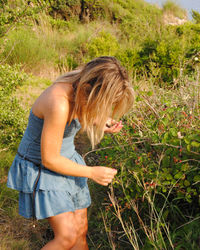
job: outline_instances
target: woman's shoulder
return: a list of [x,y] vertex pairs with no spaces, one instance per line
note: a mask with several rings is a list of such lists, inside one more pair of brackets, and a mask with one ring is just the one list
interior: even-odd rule
[[68,92],[67,89],[62,87],[58,84],[53,84],[42,93],[35,102],[32,107],[32,112],[37,116],[40,118],[45,119],[45,117],[52,116],[57,117],[62,116],[66,118],[66,114],[68,114],[70,110],[70,100],[69,102],[70,97]]

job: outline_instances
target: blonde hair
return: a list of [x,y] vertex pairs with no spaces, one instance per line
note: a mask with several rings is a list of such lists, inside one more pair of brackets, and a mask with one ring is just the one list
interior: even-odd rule
[[133,89],[129,81],[127,72],[120,64],[118,60],[114,57],[102,56],[94,59],[82,67],[66,74],[58,78],[55,82],[62,82],[71,83],[74,89],[74,104],[69,123],[77,115],[81,124],[83,131],[86,131],[93,147],[101,140],[104,134],[104,127],[109,116],[110,118],[118,119],[128,111],[133,106],[134,96]]

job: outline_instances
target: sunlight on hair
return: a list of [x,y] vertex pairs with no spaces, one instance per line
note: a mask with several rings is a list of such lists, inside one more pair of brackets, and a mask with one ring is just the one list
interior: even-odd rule
[[55,82],[64,82],[72,84],[74,89],[74,105],[71,117],[70,118],[70,123],[77,115],[83,131],[86,131],[93,147],[101,140],[104,134],[104,127],[109,117],[118,119],[132,108],[134,99],[133,89],[129,80],[127,72],[121,65],[119,61],[114,57],[103,56],[94,59],[82,67],[66,74],[58,78]]

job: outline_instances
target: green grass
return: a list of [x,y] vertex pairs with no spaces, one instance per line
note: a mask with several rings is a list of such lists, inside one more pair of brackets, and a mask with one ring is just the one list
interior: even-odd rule
[[11,65],[18,64],[22,64],[23,68],[27,71],[31,71],[30,70],[37,65],[41,67],[43,63],[50,63],[57,55],[56,51],[50,47],[47,46],[46,41],[42,39],[42,37],[38,38],[34,32],[29,28],[21,28],[23,27],[15,29],[9,32],[6,38],[1,56],[3,62]]

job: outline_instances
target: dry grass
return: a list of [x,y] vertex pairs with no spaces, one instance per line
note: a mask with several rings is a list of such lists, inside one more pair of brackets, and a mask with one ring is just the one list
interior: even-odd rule
[[37,224],[36,228],[33,228],[33,223],[31,220],[27,220],[16,213],[18,213],[17,204],[16,206],[11,217],[11,215],[8,216],[2,208],[0,211],[0,217],[3,219],[0,219],[0,232],[1,230],[0,239],[0,249],[3,250],[12,250],[16,249],[23,250],[39,250],[52,236],[52,233],[50,233],[47,222],[45,220],[37,223]]

